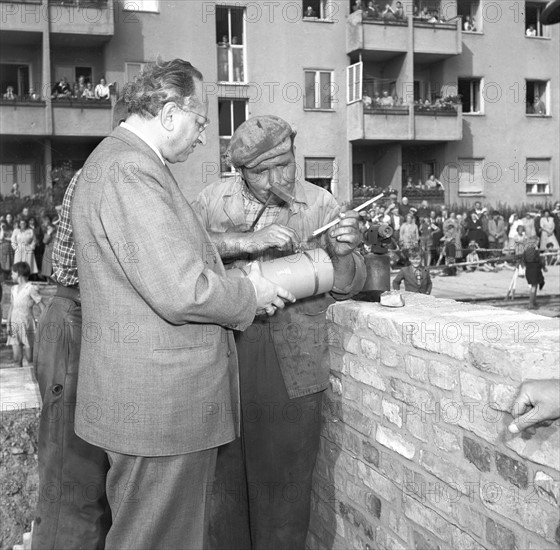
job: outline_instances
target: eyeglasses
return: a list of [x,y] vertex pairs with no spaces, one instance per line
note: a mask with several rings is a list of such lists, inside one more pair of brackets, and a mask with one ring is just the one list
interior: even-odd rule
[[210,119],[202,114],[192,110],[182,108],[182,107],[177,104],[177,107],[184,112],[187,112],[192,113],[200,117],[204,118],[204,122],[202,123],[196,122],[198,130],[199,134],[200,133],[204,132],[210,123]]

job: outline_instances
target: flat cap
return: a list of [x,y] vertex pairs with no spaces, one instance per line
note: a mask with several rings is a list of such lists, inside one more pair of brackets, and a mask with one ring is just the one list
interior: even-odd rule
[[235,167],[241,167],[252,168],[264,161],[288,152],[292,146],[292,139],[296,133],[286,121],[274,115],[252,117],[239,126],[234,133],[223,159],[229,164]]

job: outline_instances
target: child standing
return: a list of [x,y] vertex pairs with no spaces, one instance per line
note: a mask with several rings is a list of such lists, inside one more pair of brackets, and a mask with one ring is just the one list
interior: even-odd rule
[[23,363],[22,347],[29,366],[32,362],[35,327],[33,312],[33,305],[38,304],[42,313],[45,307],[35,286],[29,282],[30,268],[26,262],[17,262],[12,267],[12,279],[15,284],[11,290],[11,303],[7,318],[8,336],[8,345],[12,345],[14,365],[22,367]]
[[422,261],[421,252],[416,249],[410,251],[409,257],[411,265],[402,268],[393,281],[392,288],[399,291],[401,282],[404,280],[405,286],[405,291],[427,294],[430,294],[432,289],[432,282],[430,276],[429,269],[422,266]]
[[546,265],[544,260],[541,256],[539,251],[534,244],[529,244],[523,253],[523,261],[525,265],[525,270],[527,283],[531,286],[528,309],[538,309],[538,306],[536,302],[537,289],[542,289],[545,283],[543,272],[547,271]]

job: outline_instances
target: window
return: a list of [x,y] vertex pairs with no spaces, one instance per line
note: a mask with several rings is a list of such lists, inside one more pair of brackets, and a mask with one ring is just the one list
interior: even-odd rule
[[482,32],[482,20],[480,6],[480,0],[457,0],[457,15],[462,19],[462,30],[465,32]]
[[336,171],[335,158],[305,158],[305,180],[315,184],[331,192],[331,184],[334,178]]
[[548,105],[549,105],[548,98],[548,81],[540,81],[526,80],[526,114],[531,115],[545,115],[549,114]]
[[218,81],[223,82],[246,82],[245,68],[245,43],[244,20],[244,9],[224,6],[216,6],[216,29],[217,49],[218,71]]
[[333,71],[310,70],[305,72],[305,89],[304,108],[318,110],[333,110]]
[[551,168],[551,159],[547,158],[546,159],[528,158],[525,168],[526,172],[526,194],[550,194]]
[[483,165],[484,159],[460,158],[458,161],[458,191],[459,195],[482,195],[483,191]]
[[124,9],[129,11],[152,12],[159,12],[158,0],[125,0],[124,5]]
[[329,0],[302,0],[302,13],[304,19],[309,19],[330,20]]
[[139,74],[145,67],[146,63],[142,62],[125,62],[125,70],[126,82],[132,82]]
[[239,100],[219,99],[218,104],[218,116],[221,172],[223,173],[234,172],[233,168],[229,166],[223,161],[223,157],[233,134],[239,125],[243,123],[247,118],[247,100]]
[[463,114],[482,114],[481,99],[481,78],[458,78],[458,93],[462,99]]
[[365,185],[365,163],[354,163],[352,167],[352,181],[354,186],[358,186],[360,187]]
[[361,62],[348,66],[347,68],[347,105],[358,101],[362,99],[362,79],[363,63]]
[[9,195],[12,189],[12,185],[16,183],[18,184],[21,197],[29,196],[33,194],[35,190],[35,166],[32,164],[2,163],[0,166],[0,194],[4,196]]
[[6,64],[2,63],[0,66],[0,93],[2,94],[6,92],[9,85],[13,88],[13,93],[20,98],[24,97],[28,93],[30,88],[29,71],[29,65],[11,64]]
[[547,27],[542,25],[541,20],[541,14],[546,4],[544,3],[526,2],[525,9],[525,35],[528,37],[549,37]]

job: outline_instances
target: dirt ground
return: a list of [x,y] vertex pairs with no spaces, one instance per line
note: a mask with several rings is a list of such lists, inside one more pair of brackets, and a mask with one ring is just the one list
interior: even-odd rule
[[34,516],[38,493],[37,437],[38,433],[39,413],[35,408],[17,412],[2,412],[0,418],[0,550],[11,549],[14,544],[21,544],[23,533],[31,530],[31,521]]

